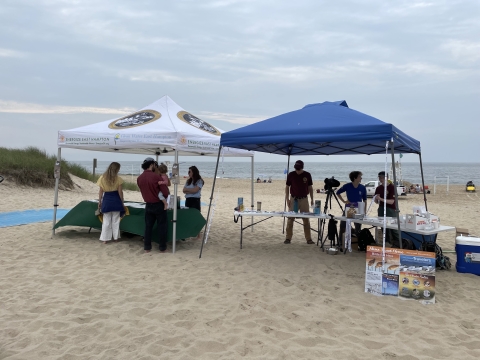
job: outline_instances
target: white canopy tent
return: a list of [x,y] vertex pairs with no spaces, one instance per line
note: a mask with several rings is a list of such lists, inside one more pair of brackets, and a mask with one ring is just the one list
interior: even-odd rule
[[[60,166],[61,148],[70,148],[95,151],[141,154],[156,156],[158,162],[158,156],[174,153],[174,163],[178,164],[178,155],[194,155],[217,156],[219,152],[220,136],[223,131],[187,112],[167,96],[163,97],[151,104],[133,113],[122,117],[68,130],[59,130],[57,140],[58,148],[56,169]],[[222,155],[229,157],[251,157],[252,172],[251,200],[254,204],[253,170],[254,152],[240,149],[228,148],[222,148]],[[56,171],[53,224],[55,227],[60,172]],[[175,253],[177,209],[174,205],[173,215],[173,251]],[[179,180],[178,174],[173,177],[174,191],[174,204],[176,203]]]

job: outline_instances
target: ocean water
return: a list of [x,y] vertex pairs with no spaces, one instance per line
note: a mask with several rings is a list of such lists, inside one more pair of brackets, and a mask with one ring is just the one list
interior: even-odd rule
[[[378,172],[384,170],[384,163],[364,162],[340,162],[336,163],[328,162],[306,162],[305,170],[311,173],[314,183],[319,182],[323,184],[324,179],[332,176],[342,182],[349,182],[348,175],[351,171],[357,170],[363,172],[363,182],[377,180]],[[435,176],[437,184],[447,184],[447,178],[450,184],[460,184],[464,185],[469,181],[473,181],[478,187],[480,183],[480,163],[424,163],[423,168],[425,184],[433,184]],[[285,180],[286,160],[285,163],[277,162],[255,162],[254,167],[254,177],[262,179]],[[229,178],[235,178],[246,179],[251,177],[251,162],[230,162],[226,161],[219,164],[217,175]],[[401,164],[401,174],[397,173],[397,177],[412,183],[421,183],[420,163],[409,162]],[[195,165],[199,168],[201,176],[207,178],[213,178],[215,171],[216,161],[208,162],[204,161],[193,163],[184,163],[180,161],[180,172],[182,176],[186,176],[190,165]],[[121,162],[121,174],[128,174],[139,175],[142,171],[139,163],[134,161]],[[96,174],[102,174],[111,162],[106,161],[97,161]],[[92,172],[92,161],[75,161],[80,165]],[[294,169],[292,163],[289,171]]]

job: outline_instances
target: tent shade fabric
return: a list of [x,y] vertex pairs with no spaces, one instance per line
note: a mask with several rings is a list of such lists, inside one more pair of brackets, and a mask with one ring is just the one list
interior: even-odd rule
[[[98,217],[94,215],[95,210],[98,209],[98,202],[85,200],[78,204],[72,209],[58,222],[54,226],[55,229],[66,226],[74,226],[89,227],[97,229],[102,229],[102,224]],[[205,220],[201,213],[196,209],[178,209],[176,240],[180,239],[197,236],[205,224]],[[130,215],[125,216],[120,223],[120,230],[126,232],[137,235],[143,236],[145,231],[145,211],[143,203],[127,202],[130,204],[134,204],[135,206],[126,205]],[[167,213],[168,235],[167,234],[168,241],[172,241],[172,224],[173,211],[168,209]],[[158,242],[157,236],[153,236],[152,241]],[[153,234],[156,234],[157,223],[153,229]]]
[[349,108],[346,101],[338,101],[307,105],[301,109],[274,117],[234,130],[222,134],[220,144],[227,147],[277,154],[292,155],[330,155],[381,154],[385,152],[385,141],[393,141],[395,145],[394,149],[395,153],[421,153],[420,142],[407,135],[392,125],[370,116]]
[[[223,131],[184,110],[169,97],[165,96],[153,103],[133,113],[122,117],[68,130],[59,130],[57,142],[59,148],[71,148],[95,151],[129,153],[151,155],[171,155],[176,149],[179,155],[217,155],[220,142],[220,136]],[[222,156],[230,156],[253,157],[253,152],[243,150],[224,148]]]

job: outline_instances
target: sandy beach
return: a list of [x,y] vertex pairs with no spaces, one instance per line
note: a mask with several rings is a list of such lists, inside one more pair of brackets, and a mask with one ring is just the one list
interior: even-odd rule
[[[397,298],[377,297],[364,292],[365,253],[354,251],[345,255],[327,255],[315,245],[306,245],[301,226],[296,224],[291,245],[283,245],[282,219],[271,219],[245,231],[242,251],[239,247],[240,225],[233,222],[233,208],[241,195],[250,206],[250,182],[246,180],[218,179],[215,212],[208,241],[199,260],[200,241],[190,239],[177,242],[177,252],[164,254],[154,251],[144,255],[141,237],[122,236],[120,243],[100,244],[99,231],[78,227],[60,227],[55,238],[51,237],[51,222],[0,228],[0,359],[420,359],[476,359],[480,358],[479,276],[455,272],[456,253],[447,253],[453,264],[452,270],[436,272],[436,304],[427,306],[414,301],[403,301]],[[451,186],[448,195],[445,186],[438,186],[436,195],[427,195],[429,210],[440,217],[442,224],[463,228],[480,235],[476,225],[480,210],[478,194],[466,194],[463,186]],[[1,211],[52,208],[53,189],[22,188],[6,181],[0,184]],[[263,210],[283,210],[284,181],[255,184],[255,201],[262,201]],[[58,202],[61,208],[71,208],[81,201],[98,197],[96,184],[74,177],[75,190],[60,191]],[[411,213],[413,205],[423,205],[423,195],[410,195],[399,200],[401,213]],[[439,233],[438,243],[445,250],[455,250],[455,232]],[[201,201],[208,203],[213,179],[207,179]],[[142,201],[140,192],[125,191],[125,200]],[[334,202],[331,213],[340,214],[339,206]],[[315,194],[315,198],[324,204],[325,194]],[[324,184],[316,181],[313,188],[320,188]],[[207,207],[201,210],[206,218]]]

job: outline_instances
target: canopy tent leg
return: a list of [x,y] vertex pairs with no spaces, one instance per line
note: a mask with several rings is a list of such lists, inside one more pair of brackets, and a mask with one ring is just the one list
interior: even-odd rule
[[[177,197],[178,185],[176,181],[174,184],[173,214],[172,235],[172,253],[174,254],[176,250],[176,237],[177,217],[178,213],[177,208]],[[175,149],[174,163],[178,165],[178,151],[179,150]],[[180,175],[178,175],[178,179],[180,179]],[[157,157],[158,159],[158,154]]]
[[[287,159],[287,175],[288,177],[289,170],[290,156],[290,152]],[[282,233],[285,234],[285,217],[283,217],[283,228]],[[286,207],[287,201],[285,196],[284,205],[284,212],[286,211]]]
[[[423,167],[421,153],[419,153],[420,166],[422,182],[422,186],[424,198],[425,208],[428,213],[428,211],[427,200],[426,195],[424,179]],[[446,188],[448,189],[448,187]],[[447,191],[448,194],[448,190]]]
[[395,212],[397,220],[397,224],[399,237],[399,244],[401,250],[402,248],[402,236],[400,228],[400,221],[398,199],[397,183],[396,178],[396,171],[394,155],[394,143],[395,142],[391,141],[391,154],[392,158],[393,178],[394,187],[395,201],[395,208],[396,208]]
[[[207,214],[206,225],[204,226],[208,227],[211,209],[211,208],[216,181],[217,176],[218,166],[222,147],[220,144],[219,148],[215,170],[214,175],[211,193],[209,205]],[[200,251],[199,258],[201,258],[205,241],[206,236],[208,231],[204,231],[201,247]]]
[[[385,263],[386,233],[387,228],[386,227],[386,201],[383,202],[384,205],[383,208],[383,220],[382,253],[382,272],[385,272]],[[388,180],[387,175],[388,151],[389,147],[389,141],[386,141],[385,148],[385,156],[386,154],[384,169],[385,174],[384,181],[384,190],[383,199],[386,200],[387,191]]]
[[[254,157],[252,157],[251,160],[251,209],[253,212],[254,208]],[[251,230],[253,233],[254,229],[254,225],[253,227],[254,221],[253,215],[251,218]]]
[[[58,203],[58,195],[60,176],[60,170],[61,152],[61,148],[58,148],[57,157],[57,158],[54,171],[55,181],[54,199],[53,212],[52,236],[52,238],[54,237],[55,233],[55,228],[57,211]],[[58,171],[57,169],[58,166]]]

